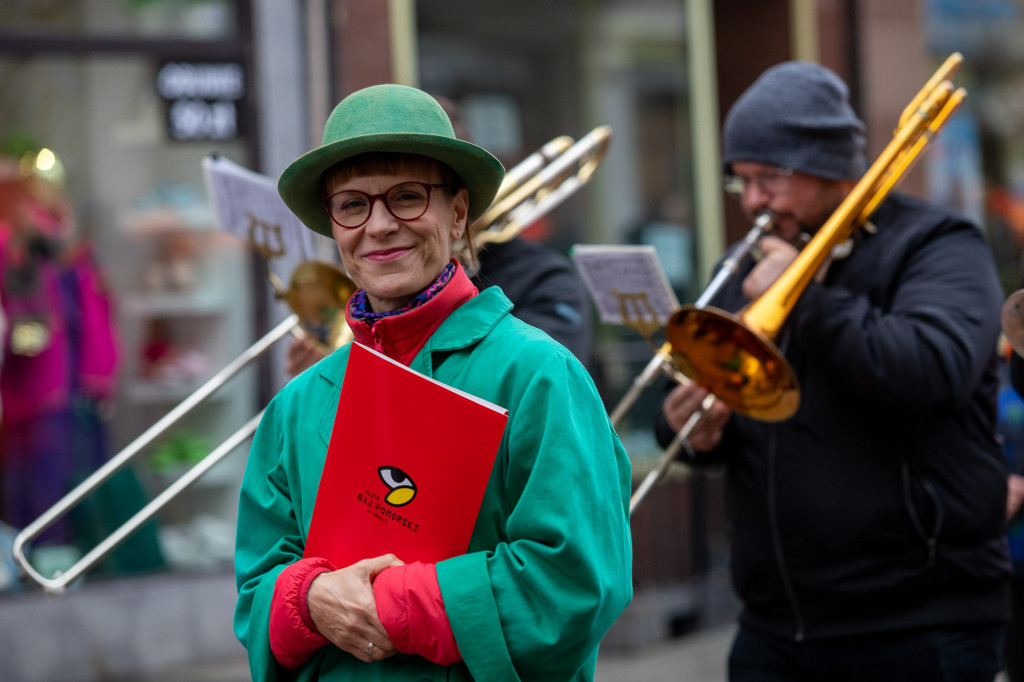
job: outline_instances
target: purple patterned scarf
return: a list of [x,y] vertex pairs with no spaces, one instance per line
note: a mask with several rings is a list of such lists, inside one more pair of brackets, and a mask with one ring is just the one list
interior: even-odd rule
[[450,260],[436,281],[413,298],[408,304],[397,310],[384,312],[372,312],[368,307],[367,295],[364,289],[358,289],[351,297],[349,303],[349,312],[353,319],[363,321],[372,326],[378,320],[397,315],[419,307],[434,297],[447,283],[456,271],[456,264]]

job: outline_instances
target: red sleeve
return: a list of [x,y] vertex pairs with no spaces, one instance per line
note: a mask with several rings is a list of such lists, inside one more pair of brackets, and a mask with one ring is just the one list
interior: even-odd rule
[[462,659],[446,614],[434,564],[414,563],[386,568],[376,578],[373,584],[378,616],[392,642],[401,653],[418,655],[441,665],[452,665]]
[[285,568],[279,575],[275,583],[274,593],[271,606],[269,634],[271,649],[276,660],[284,667],[290,669],[298,668],[318,649],[329,641],[315,630],[308,611],[307,597],[310,584],[321,573],[336,570],[325,558],[308,558],[299,561]]

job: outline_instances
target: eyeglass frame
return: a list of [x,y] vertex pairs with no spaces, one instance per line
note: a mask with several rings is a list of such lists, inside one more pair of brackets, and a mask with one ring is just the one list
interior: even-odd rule
[[[382,193],[370,194],[360,190],[348,189],[340,190],[324,197],[323,206],[332,222],[343,229],[358,229],[367,223],[372,215],[375,204],[378,199],[382,202],[389,214],[399,221],[410,222],[421,218],[429,209],[432,190],[445,188],[451,190],[450,183],[428,183],[417,181],[402,181],[393,185]],[[422,212],[414,217],[403,218],[396,215],[387,199],[387,195],[398,186],[409,185],[420,185],[426,192],[426,201]],[[333,214],[331,210],[331,200],[334,196],[348,192],[360,194],[369,199],[369,205],[366,216],[362,222],[357,225],[351,226],[343,225]]]
[[723,188],[726,193],[732,196],[741,196],[750,186],[755,185],[763,192],[770,195],[780,194],[780,187],[770,188],[768,183],[778,183],[793,176],[796,169],[779,167],[773,171],[748,178],[733,174],[724,174],[723,179]]

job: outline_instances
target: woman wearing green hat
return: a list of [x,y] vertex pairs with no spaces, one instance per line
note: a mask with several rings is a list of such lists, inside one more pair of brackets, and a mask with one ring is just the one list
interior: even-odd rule
[[599,642],[631,598],[631,551],[628,520],[629,464],[589,375],[571,353],[541,332],[513,317],[508,299],[496,286],[478,292],[453,254],[452,246],[491,202],[505,174],[499,162],[482,148],[455,138],[450,121],[437,101],[415,88],[383,84],[361,90],[341,101],[327,121],[322,145],[297,159],[279,178],[280,195],[307,227],[335,239],[345,268],[360,289],[348,301],[346,317],[357,341],[439,381],[508,409],[508,420],[466,554],[434,563],[402,563],[401,556],[367,557],[349,566],[335,566],[322,557],[302,557],[328,443],[319,424],[332,424],[351,346],[345,346],[290,382],[268,406],[252,445],[240,499],[236,554],[238,597],[234,630],[248,651],[253,679],[350,680],[593,680]]

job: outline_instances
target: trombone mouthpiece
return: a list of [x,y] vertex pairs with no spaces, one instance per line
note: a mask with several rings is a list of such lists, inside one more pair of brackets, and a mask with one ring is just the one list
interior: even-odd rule
[[775,227],[776,219],[776,215],[770,209],[759,213],[755,216],[754,225],[755,228],[763,232],[769,231]]

